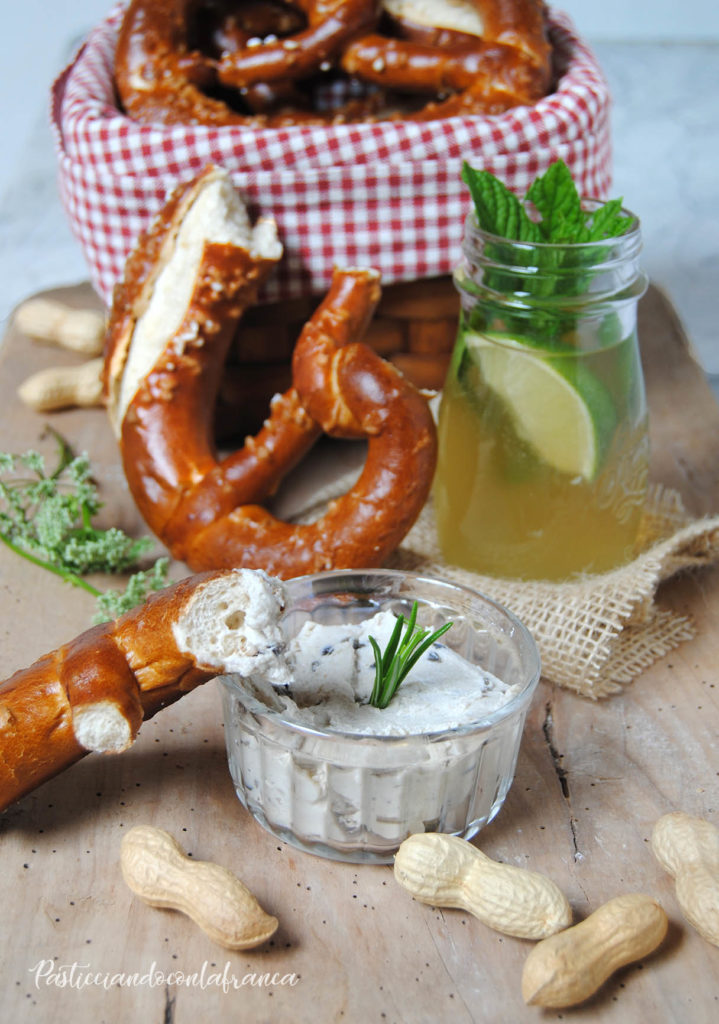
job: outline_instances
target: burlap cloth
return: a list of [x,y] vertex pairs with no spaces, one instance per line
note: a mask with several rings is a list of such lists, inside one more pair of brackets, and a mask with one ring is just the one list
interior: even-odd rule
[[[708,566],[719,560],[719,515],[698,519],[688,516],[678,492],[654,484],[650,489],[637,544],[638,554],[631,563],[605,574],[588,576],[566,583],[520,581],[483,576],[447,564],[439,551],[431,501],[426,505],[417,522],[387,565],[393,568],[439,576],[468,585],[510,609],[526,624],[539,646],[543,678],[596,700],[617,692],[657,660],[696,634],[692,620],[656,604],[656,593],[661,582],[685,570]],[[347,489],[354,481],[349,473],[316,493],[311,506],[303,508],[299,519],[311,519],[328,500]]]

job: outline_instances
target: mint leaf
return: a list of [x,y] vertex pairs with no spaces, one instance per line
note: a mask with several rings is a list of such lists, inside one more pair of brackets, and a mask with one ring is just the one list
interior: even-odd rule
[[614,199],[608,201],[590,216],[588,226],[588,241],[595,241],[615,237],[626,232],[632,224],[632,218],[621,213],[622,205],[622,199]]
[[469,188],[474,204],[478,224],[481,229],[491,234],[518,241],[539,242],[542,238],[539,228],[530,220],[522,203],[501,181],[488,171],[474,169],[465,161],[462,172],[462,179]]
[[585,217],[581,208],[581,199],[568,168],[562,160],[556,160],[544,174],[536,178],[527,192],[526,199],[533,203],[541,217],[540,227],[543,241],[553,243],[569,243],[588,240],[580,236],[584,233]]

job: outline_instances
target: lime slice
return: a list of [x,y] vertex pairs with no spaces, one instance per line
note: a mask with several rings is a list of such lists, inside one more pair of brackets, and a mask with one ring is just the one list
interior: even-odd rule
[[616,425],[616,414],[612,399],[605,385],[575,356],[541,356],[516,339],[466,332],[465,339],[467,350],[478,366],[483,380],[504,402],[510,414],[518,437],[529,445],[541,459],[558,471],[591,480],[596,476]]

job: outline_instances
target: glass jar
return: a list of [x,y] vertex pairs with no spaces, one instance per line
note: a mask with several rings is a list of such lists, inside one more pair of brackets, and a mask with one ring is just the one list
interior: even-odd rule
[[[518,578],[559,580],[612,569],[632,558],[647,489],[649,446],[645,392],[637,339],[637,304],[648,283],[638,264],[642,237],[637,217],[626,234],[606,240],[579,244],[524,243],[494,236],[479,230],[473,212],[467,217],[462,260],[453,277],[461,298],[459,330],[442,397],[439,416],[439,455],[434,494],[439,541],[446,561],[484,574]],[[602,204],[585,200],[584,209],[597,210]]]

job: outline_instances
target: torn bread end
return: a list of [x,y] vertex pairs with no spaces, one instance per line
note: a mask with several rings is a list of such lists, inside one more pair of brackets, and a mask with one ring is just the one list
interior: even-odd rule
[[282,246],[278,238],[275,221],[263,219],[253,228],[244,204],[233,186],[228,171],[214,166],[201,175],[178,210],[177,216],[161,254],[162,268],[153,279],[145,307],[134,323],[122,366],[113,368],[113,376],[119,376],[119,387],[111,412],[117,431],[139,386],[153,368],[168,343],[180,329],[192,298],[207,243],[230,244],[248,252],[255,260],[277,262],[282,254]]
[[284,588],[281,581],[260,570],[238,569],[227,575],[213,579],[197,589],[173,627],[173,633],[179,649],[192,657],[198,667],[219,672],[236,673],[244,677],[260,672],[277,686],[289,683],[289,669],[285,660],[285,638],[279,623],[285,604]]
[[129,748],[133,743],[135,735],[129,722],[119,706],[114,701],[104,700],[84,706],[73,712],[73,730],[78,741],[86,750],[102,753],[119,753]]

